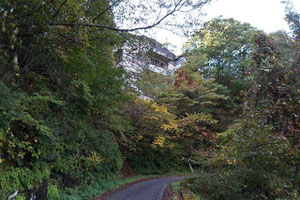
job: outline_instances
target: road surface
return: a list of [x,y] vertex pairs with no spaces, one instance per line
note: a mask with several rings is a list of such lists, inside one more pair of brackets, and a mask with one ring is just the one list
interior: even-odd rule
[[175,182],[184,178],[186,177],[164,177],[162,178],[154,179],[145,181],[132,185],[125,189],[117,192],[109,197],[108,197],[104,200],[159,200],[162,198],[164,191],[167,186],[173,182]]

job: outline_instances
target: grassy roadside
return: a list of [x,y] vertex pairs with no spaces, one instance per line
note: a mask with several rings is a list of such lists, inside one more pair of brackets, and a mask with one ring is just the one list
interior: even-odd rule
[[167,189],[164,196],[163,200],[200,200],[200,197],[195,194],[189,189],[188,184],[189,180],[192,178],[197,176],[196,174],[195,176],[191,176],[179,181],[172,183]]

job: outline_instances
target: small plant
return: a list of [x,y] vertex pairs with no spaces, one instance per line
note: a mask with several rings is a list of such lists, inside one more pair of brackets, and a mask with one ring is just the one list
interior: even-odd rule
[[172,185],[172,190],[175,192],[180,192],[181,188],[180,182],[176,182],[172,183],[171,187]]
[[22,194],[21,195],[17,195],[14,199],[15,200],[26,200],[25,196]]
[[47,199],[48,200],[58,200],[59,198],[59,191],[57,187],[58,186],[53,185],[49,185],[51,186],[48,186]]

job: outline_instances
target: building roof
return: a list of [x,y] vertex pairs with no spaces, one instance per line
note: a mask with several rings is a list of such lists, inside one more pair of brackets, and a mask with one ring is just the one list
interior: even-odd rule
[[153,48],[153,52],[154,52],[168,58],[168,59],[173,60],[176,58],[176,55],[170,51],[166,48],[161,46],[156,46]]

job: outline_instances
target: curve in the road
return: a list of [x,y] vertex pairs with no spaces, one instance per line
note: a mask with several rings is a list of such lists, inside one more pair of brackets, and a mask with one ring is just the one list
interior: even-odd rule
[[116,193],[105,199],[106,200],[161,200],[163,194],[166,187],[173,182],[179,181],[180,180],[184,178],[185,177],[177,177],[173,176],[175,177],[166,177],[155,179],[145,181],[132,185],[127,188]]

